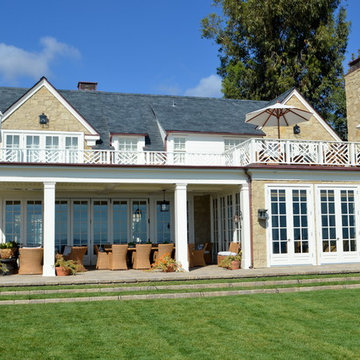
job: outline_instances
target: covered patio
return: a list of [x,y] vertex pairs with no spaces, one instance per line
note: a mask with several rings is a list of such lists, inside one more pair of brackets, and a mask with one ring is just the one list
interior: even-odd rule
[[[52,169],[41,167],[27,170],[34,174],[31,181],[25,181],[20,174],[22,169],[9,167],[2,175],[7,180],[0,183],[0,197],[2,216],[0,220],[2,242],[16,241],[23,247],[39,247],[43,249],[42,275],[51,277],[55,275],[54,266],[54,253],[63,251],[65,246],[84,246],[88,248],[83,260],[86,267],[94,267],[98,261],[94,246],[103,247],[115,244],[125,244],[132,245],[150,243],[154,246],[158,244],[173,243],[175,248],[174,256],[185,271],[189,271],[188,244],[201,245],[206,243],[210,244],[209,263],[215,263],[217,251],[226,250],[231,241],[241,242],[244,256],[242,267],[250,267],[249,211],[248,184],[238,170],[214,173],[207,170],[197,170],[197,175],[187,175],[187,169],[165,169],[143,172],[141,168],[137,169],[96,168],[76,169]],[[5,172],[17,173],[10,178]],[[167,207],[166,211],[160,210],[165,203]]]

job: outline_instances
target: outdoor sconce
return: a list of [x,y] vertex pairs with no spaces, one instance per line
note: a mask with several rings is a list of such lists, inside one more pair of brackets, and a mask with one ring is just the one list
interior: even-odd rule
[[163,190],[163,201],[161,201],[160,206],[160,211],[163,212],[168,212],[169,210],[169,202],[165,200],[165,191],[167,190]]
[[266,209],[258,209],[258,219],[261,220],[266,220],[268,219],[268,215],[267,211],[269,210]]
[[142,217],[142,213],[140,209],[138,207],[133,214],[133,218],[134,222],[138,223],[140,222]]
[[300,134],[301,130],[300,131],[300,126],[296,125],[293,127],[293,133],[296,134]]
[[40,116],[39,114],[39,121],[40,125],[44,125],[48,124],[49,120],[45,114],[43,112]]

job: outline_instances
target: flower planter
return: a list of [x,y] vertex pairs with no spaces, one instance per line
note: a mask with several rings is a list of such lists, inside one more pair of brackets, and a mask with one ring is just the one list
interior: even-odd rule
[[57,277],[58,276],[66,276],[70,275],[71,270],[61,267],[55,267]]
[[236,270],[240,269],[240,261],[236,260],[234,261],[232,261],[231,264],[231,270]]

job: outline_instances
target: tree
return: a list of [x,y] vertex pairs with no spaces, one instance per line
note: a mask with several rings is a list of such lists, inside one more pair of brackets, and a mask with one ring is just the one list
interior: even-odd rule
[[346,121],[345,96],[342,64],[347,45],[350,23],[346,21],[346,10],[340,4],[339,0],[213,0],[213,5],[222,8],[222,16],[214,13],[202,19],[202,37],[215,40],[219,47],[220,66],[217,73],[223,78],[222,90],[226,98],[271,100],[285,91],[294,86],[298,89],[320,114],[325,119],[344,137],[346,136]]

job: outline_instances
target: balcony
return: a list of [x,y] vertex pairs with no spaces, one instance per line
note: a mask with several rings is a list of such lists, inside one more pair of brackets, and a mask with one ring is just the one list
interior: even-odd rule
[[360,143],[309,141],[285,140],[258,139],[254,138],[248,140],[233,148],[223,153],[204,153],[145,151],[141,152],[106,150],[73,150],[0,148],[0,163],[63,164],[116,165],[168,166],[202,166],[243,167],[251,164],[294,165],[317,165],[340,166],[360,166]]

